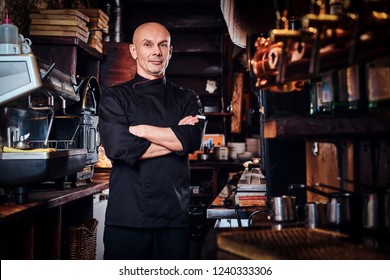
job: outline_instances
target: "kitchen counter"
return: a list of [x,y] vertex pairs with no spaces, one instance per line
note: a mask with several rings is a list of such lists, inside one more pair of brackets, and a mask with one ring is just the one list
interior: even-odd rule
[[16,204],[12,198],[9,198],[0,204],[0,225],[20,218],[24,218],[37,213],[56,207],[58,207],[65,204],[84,197],[91,196],[108,188],[108,179],[109,173],[95,173],[92,182],[88,183],[84,181],[77,182],[77,187],[67,187],[61,191],[54,188],[53,184],[48,184],[40,189],[30,191],[28,195],[29,201],[24,204]]
[[0,204],[0,255],[1,259],[68,259],[71,248],[69,238],[70,230],[79,227],[87,221],[93,221],[93,215],[94,195],[100,193],[109,187],[109,172],[104,172],[95,172],[94,176],[90,182],[82,181],[77,182],[76,187],[71,187],[67,185],[62,189],[56,189],[54,183],[47,183],[35,187],[28,193],[28,202],[24,204],[16,204],[14,198],[10,197],[2,200]]

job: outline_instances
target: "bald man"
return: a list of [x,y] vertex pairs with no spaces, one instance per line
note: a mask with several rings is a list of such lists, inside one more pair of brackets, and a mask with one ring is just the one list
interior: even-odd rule
[[171,37],[169,32],[162,24],[150,22],[138,26],[133,35],[133,41],[129,46],[129,50],[137,65],[137,72],[133,79],[122,84],[104,89],[99,104],[99,125],[101,138],[106,154],[113,162],[110,178],[110,190],[106,215],[104,235],[104,259],[188,259],[189,239],[189,167],[188,154],[200,148],[206,121],[197,118],[204,113],[199,98],[192,90],[179,87],[166,79],[165,72],[172,55]]

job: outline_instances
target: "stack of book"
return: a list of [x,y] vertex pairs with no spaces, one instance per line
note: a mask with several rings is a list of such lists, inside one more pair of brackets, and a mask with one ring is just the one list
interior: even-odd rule
[[265,192],[246,192],[240,191],[236,193],[236,198],[239,206],[242,207],[247,207],[256,206],[263,207],[267,206],[267,197]]
[[88,16],[90,20],[89,21],[89,26],[88,24],[90,34],[89,37],[88,44],[100,52],[103,53],[103,34],[107,34],[109,29],[109,17],[102,10],[98,9],[79,9],[79,11]]
[[31,11],[30,16],[30,30],[29,34],[37,36],[53,36],[76,37],[87,43],[88,43],[89,29],[88,25],[89,21],[89,17],[77,10],[73,9],[43,9],[41,10],[35,10]]
[[259,168],[254,168],[250,170],[247,167],[242,174],[238,183],[236,192],[235,196],[238,204],[241,207],[258,206],[263,207],[267,206],[267,192],[266,187],[265,176],[261,172]]

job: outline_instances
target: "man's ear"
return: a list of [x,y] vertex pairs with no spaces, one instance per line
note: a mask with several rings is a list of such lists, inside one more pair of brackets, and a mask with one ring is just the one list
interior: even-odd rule
[[135,45],[131,44],[129,46],[129,50],[132,56],[136,61],[137,58],[137,54]]
[[173,46],[170,46],[169,53],[169,59],[171,59],[173,51]]

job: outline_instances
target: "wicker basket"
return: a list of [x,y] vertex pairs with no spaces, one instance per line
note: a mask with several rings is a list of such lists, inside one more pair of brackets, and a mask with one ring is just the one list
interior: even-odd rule
[[96,256],[97,226],[98,222],[96,219],[91,219],[89,220],[85,220],[81,225],[77,226],[69,227],[67,231],[67,243],[66,241],[67,248],[68,258],[72,260],[95,260]]

